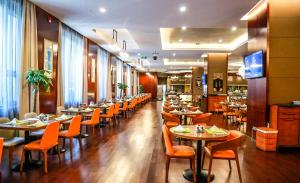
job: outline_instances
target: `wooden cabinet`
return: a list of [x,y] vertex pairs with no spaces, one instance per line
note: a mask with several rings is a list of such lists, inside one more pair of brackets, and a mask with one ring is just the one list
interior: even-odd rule
[[270,110],[271,114],[270,121],[270,127],[278,130],[278,141],[277,145],[280,146],[300,146],[300,140],[299,142],[300,136],[300,107],[292,106],[283,106],[273,105]]
[[219,103],[226,100],[227,96],[208,96],[208,112],[215,112],[216,110],[216,104],[220,104]]

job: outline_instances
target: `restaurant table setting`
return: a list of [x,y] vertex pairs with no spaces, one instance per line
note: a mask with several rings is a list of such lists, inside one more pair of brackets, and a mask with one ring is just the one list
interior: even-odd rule
[[[207,170],[202,169],[201,165],[202,157],[202,142],[203,140],[212,141],[216,140],[217,141],[221,141],[229,135],[229,133],[227,130],[217,127],[218,126],[207,127],[196,125],[178,125],[180,126],[172,127],[170,130],[171,134],[177,137],[184,139],[193,140],[197,142],[196,155],[196,170],[197,182],[200,182],[200,180],[206,182],[207,174]],[[189,168],[183,171],[183,177],[189,181],[193,181],[193,171]],[[215,175],[211,174],[210,178],[211,182],[214,178],[214,176]]]

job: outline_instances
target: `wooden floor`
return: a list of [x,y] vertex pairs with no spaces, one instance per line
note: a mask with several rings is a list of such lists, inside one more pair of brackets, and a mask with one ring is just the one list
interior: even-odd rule
[[[60,183],[71,183],[81,182],[92,183],[96,182],[103,183],[159,183],[164,182],[165,171],[164,168],[165,159],[163,146],[161,140],[161,102],[153,102],[147,104],[136,112],[130,119],[125,120],[121,120],[119,126],[110,129],[106,128],[100,130],[97,135],[83,140],[83,150],[79,150],[78,141],[74,141],[73,162],[70,161],[68,150],[63,156],[63,162],[60,166],[56,156],[49,155],[49,161],[48,174],[44,174],[43,167],[25,172],[22,177],[17,172],[9,173],[7,163],[7,152],[4,152],[1,169],[4,182],[26,182],[35,183],[39,182]],[[251,140],[247,139],[246,143],[239,151],[243,182],[246,183],[300,183],[300,152],[293,152],[285,151],[277,153],[270,152],[266,153],[256,149],[254,144]],[[239,182],[235,164],[233,163],[233,167],[232,172],[229,171],[228,162],[220,160],[215,160],[212,169],[216,176],[214,183],[232,183]],[[184,183],[188,182],[182,176],[182,170],[189,167],[188,160],[172,160],[170,166],[169,183]],[[21,148],[19,148],[14,157],[15,163],[19,162]],[[221,126],[220,117],[214,116],[213,122]],[[65,147],[68,148],[68,142]]]

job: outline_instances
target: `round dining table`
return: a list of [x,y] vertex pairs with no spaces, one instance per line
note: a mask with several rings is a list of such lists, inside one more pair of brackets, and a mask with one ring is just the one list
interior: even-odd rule
[[[197,133],[196,129],[196,125],[184,125],[181,127],[190,129],[188,131],[190,132],[186,133],[176,132],[176,127],[171,127],[170,131],[173,136],[185,139],[192,140],[197,142],[196,149],[196,173],[197,181],[195,182],[206,182],[208,174],[208,171],[203,169],[203,171],[201,166],[202,158],[202,141],[223,141],[229,134],[228,130],[222,129],[224,130],[224,134],[211,134],[205,131],[201,132],[202,133]],[[183,177],[188,180],[192,182],[193,182],[193,172],[190,168],[183,171]],[[211,174],[210,181],[213,181],[214,178],[214,174]],[[204,128],[208,128],[210,127],[206,127]]]
[[[177,111],[170,111],[170,113],[175,115],[179,116],[180,120],[183,118],[183,125],[187,125],[187,116],[194,116],[199,115],[204,113],[201,111],[179,111],[175,110]],[[181,123],[182,125],[182,122]]]

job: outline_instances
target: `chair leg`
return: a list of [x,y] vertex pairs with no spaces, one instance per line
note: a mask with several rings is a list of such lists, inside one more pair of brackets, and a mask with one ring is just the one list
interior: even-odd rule
[[47,172],[47,168],[48,164],[47,159],[47,150],[45,150],[43,151],[44,159],[44,170],[46,174]]
[[70,158],[72,162],[72,152],[73,138],[71,137],[69,138],[70,148]]
[[232,168],[230,160],[228,160],[230,170],[230,172]]
[[23,149],[21,157],[21,162],[20,171],[22,174],[23,170],[24,159],[25,153],[25,149]]
[[57,152],[59,153],[57,153],[59,161],[59,164],[61,164],[61,158],[59,146],[57,144]]
[[8,149],[9,159],[9,170],[12,170],[13,156],[13,151],[14,151],[13,147],[9,147]]
[[239,159],[237,153],[236,154],[236,163],[239,177],[240,182],[242,183],[242,179],[240,167],[239,163]]
[[[82,142],[81,135],[79,135],[78,138],[80,149],[82,149]],[[100,125],[99,124],[99,126],[100,126]]]
[[210,181],[211,171],[213,158],[211,157],[210,156],[209,166],[207,178],[207,182],[209,183]]
[[193,172],[193,178],[194,182],[197,182],[196,173],[195,161],[195,157],[194,157],[191,159],[192,163],[192,167],[191,168]]
[[167,157],[166,164],[166,173],[165,182],[168,182],[169,166],[170,164],[170,159],[171,158]]

